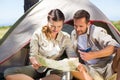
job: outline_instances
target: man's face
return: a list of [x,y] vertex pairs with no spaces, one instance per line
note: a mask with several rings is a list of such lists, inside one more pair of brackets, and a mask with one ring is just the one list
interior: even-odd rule
[[87,30],[89,25],[89,21],[87,24],[86,22],[86,18],[82,17],[84,18],[76,19],[74,19],[74,28],[76,31],[77,35],[80,35],[86,33]]

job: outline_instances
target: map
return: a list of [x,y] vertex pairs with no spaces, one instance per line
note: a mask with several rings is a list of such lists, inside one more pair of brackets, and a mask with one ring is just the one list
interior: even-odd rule
[[55,69],[65,71],[75,71],[79,64],[79,59],[77,58],[66,58],[62,60],[56,61],[58,60],[48,59],[42,56],[37,55],[35,56],[38,62],[39,63],[44,66],[46,67]]

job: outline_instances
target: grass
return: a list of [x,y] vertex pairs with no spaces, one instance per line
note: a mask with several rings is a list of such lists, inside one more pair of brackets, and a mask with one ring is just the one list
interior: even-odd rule
[[1,27],[0,28],[0,40],[8,30],[10,27],[11,26],[3,26]]
[[115,25],[118,30],[120,31],[120,25]]
[[120,31],[120,21],[115,21],[117,22],[112,22],[115,27]]

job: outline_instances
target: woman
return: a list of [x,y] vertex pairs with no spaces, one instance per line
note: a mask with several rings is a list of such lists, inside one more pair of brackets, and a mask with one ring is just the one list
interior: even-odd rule
[[32,80],[38,78],[38,76],[42,77],[47,73],[45,72],[50,72],[50,75],[40,79],[45,80],[60,80],[62,75],[63,75],[61,71],[52,69],[47,69],[37,62],[37,61],[34,56],[35,55],[37,54],[45,57],[51,59],[59,60],[65,49],[68,57],[76,57],[76,55],[73,51],[70,38],[68,34],[65,32],[61,31],[65,18],[63,13],[58,9],[52,9],[48,14],[48,18],[47,16],[48,21],[47,25],[45,25],[42,29],[39,29],[34,33],[30,43],[30,60],[32,64],[32,66],[30,65],[31,66],[20,67],[10,68],[6,70],[5,69],[4,75],[6,80]]

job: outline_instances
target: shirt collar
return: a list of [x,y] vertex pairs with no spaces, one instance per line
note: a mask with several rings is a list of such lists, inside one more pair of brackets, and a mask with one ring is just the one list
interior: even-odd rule
[[59,41],[62,39],[62,31],[60,31],[57,36],[56,40]]
[[90,33],[91,26],[89,24],[89,26],[86,33],[89,35]]

